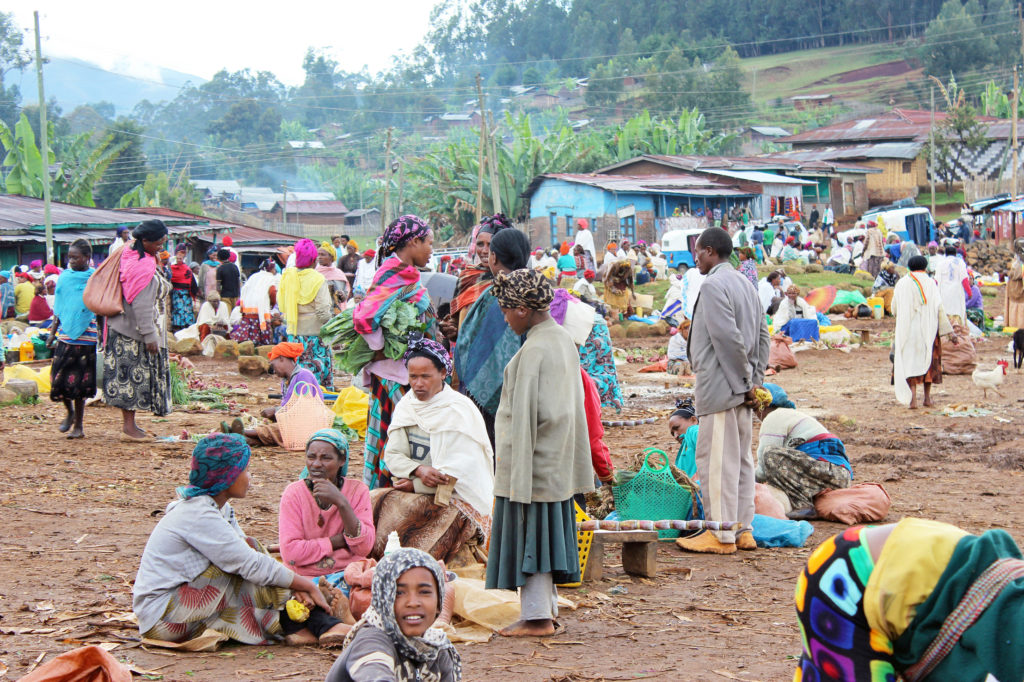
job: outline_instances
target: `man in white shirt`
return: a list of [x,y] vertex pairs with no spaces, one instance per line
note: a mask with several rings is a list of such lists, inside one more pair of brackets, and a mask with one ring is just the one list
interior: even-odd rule
[[582,246],[586,254],[589,254],[590,263],[596,266],[596,252],[593,234],[588,228],[588,220],[582,218],[577,221],[577,229],[574,246]]
[[781,288],[781,275],[777,270],[768,274],[768,276],[760,280],[758,286],[758,296],[761,303],[762,309],[765,313],[770,315],[774,313],[784,294]]
[[359,260],[353,282],[353,290],[358,289],[365,294],[369,289],[376,271],[374,260],[376,254],[374,250],[368,249],[362,254],[362,258]]
[[131,229],[127,227],[119,227],[117,231],[117,238],[109,245],[108,254],[112,253],[125,244],[130,239]]

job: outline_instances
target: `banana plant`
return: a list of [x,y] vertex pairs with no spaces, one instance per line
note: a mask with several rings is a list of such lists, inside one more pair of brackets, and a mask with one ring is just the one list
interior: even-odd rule
[[54,162],[54,153],[50,148],[47,162],[44,164],[41,152],[36,145],[34,132],[25,114],[22,114],[16,123],[13,131],[0,120],[0,142],[3,146],[5,153],[2,165],[4,171],[3,188],[7,193],[42,198],[44,173],[48,172],[49,165]]

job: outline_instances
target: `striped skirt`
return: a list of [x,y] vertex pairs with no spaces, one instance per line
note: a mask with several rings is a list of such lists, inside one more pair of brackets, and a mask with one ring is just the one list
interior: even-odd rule
[[388,429],[395,406],[408,389],[394,381],[379,377],[370,373],[371,389],[364,449],[364,459],[363,482],[372,490],[379,487],[390,487],[391,477],[383,458],[383,453],[388,437]]

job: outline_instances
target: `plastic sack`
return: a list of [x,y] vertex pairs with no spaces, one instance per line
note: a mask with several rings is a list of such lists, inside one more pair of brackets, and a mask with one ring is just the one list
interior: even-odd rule
[[[623,520],[643,520],[686,519],[691,511],[693,503],[691,493],[677,482],[671,471],[669,458],[663,451],[648,447],[644,452],[644,460],[640,471],[628,481],[612,488],[615,507]],[[660,540],[679,538],[680,530],[658,530]],[[664,464],[656,470],[650,464],[649,459],[652,454],[659,456]]]
[[7,365],[4,371],[4,384],[12,380],[21,380],[32,381],[36,383],[40,394],[46,393],[47,395],[51,391],[50,368],[49,366],[41,368],[38,372],[22,364]]
[[304,450],[309,437],[318,430],[329,428],[333,425],[335,415],[333,411],[327,407],[319,396],[308,387],[298,386],[287,404],[278,409],[275,416],[280,432],[283,447],[288,450],[297,451]]
[[778,333],[771,337],[768,367],[778,370],[797,368],[798,364],[794,354],[790,347],[792,340],[786,334]]
[[845,489],[826,489],[814,496],[814,505],[817,515],[823,519],[851,525],[885,520],[891,506],[891,498],[880,483],[861,483]]
[[333,412],[340,417],[348,427],[356,431],[361,439],[365,438],[367,426],[367,417],[369,405],[369,395],[354,386],[349,386],[338,392],[337,398],[334,402],[332,408]]
[[797,318],[789,320],[779,331],[790,337],[794,341],[798,341],[811,340],[815,341],[819,340],[819,325],[816,319],[810,319]]
[[29,682],[131,682],[132,678],[131,670],[120,663],[108,652],[96,645],[77,648],[64,653],[20,679]]
[[813,526],[808,521],[797,521],[785,519],[777,519],[755,513],[752,525],[754,539],[758,547],[802,547],[806,541],[814,532]]
[[372,581],[377,561],[373,559],[366,559],[350,563],[344,570],[344,579],[350,589],[349,596],[349,604],[353,617],[358,620],[370,605]]
[[755,513],[761,515],[779,519],[786,519],[786,511],[781,503],[775,496],[770,486],[763,483],[755,483]]
[[942,364],[942,374],[947,375],[954,375],[971,374],[977,367],[977,353],[968,331],[963,325],[953,324],[954,333],[958,338],[958,343],[954,345],[946,340],[941,340]]

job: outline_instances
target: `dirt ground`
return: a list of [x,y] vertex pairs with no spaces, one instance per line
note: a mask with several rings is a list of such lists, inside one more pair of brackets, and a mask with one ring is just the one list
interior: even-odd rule
[[[56,431],[63,409],[43,399],[37,406],[4,407],[0,413],[0,468],[7,483],[0,491],[3,531],[0,543],[0,669],[15,680],[36,664],[86,642],[119,644],[112,655],[149,673],[145,680],[322,680],[337,653],[310,648],[226,646],[214,654],[177,653],[140,646],[130,615],[131,585],[146,538],[177,486],[187,480],[189,448],[119,442],[119,412],[102,406],[86,412],[86,440],[70,442]],[[815,521],[815,533],[804,548],[763,550],[724,557],[685,555],[669,543],[659,546],[659,576],[652,580],[626,577],[614,550],[607,550],[605,580],[562,592],[580,606],[562,616],[568,630],[553,639],[506,640],[495,636],[488,644],[459,645],[466,680],[781,680],[790,678],[801,646],[791,598],[796,574],[813,547],[842,526]],[[1000,396],[984,398],[969,376],[948,376],[935,390],[936,408],[911,412],[896,404],[889,383],[888,347],[874,344],[848,353],[835,350],[798,352],[799,368],[776,377],[800,408],[818,416],[846,442],[857,481],[881,481],[893,499],[889,522],[911,514],[956,523],[974,533],[1001,526],[1024,542],[1024,511],[1017,499],[1024,475],[1024,401],[1020,400],[1022,376],[1010,370]],[[668,374],[637,374],[639,365],[620,366],[630,416],[663,415],[655,425],[608,429],[607,440],[617,460],[652,444],[674,453],[664,414],[689,388]],[[276,540],[278,496],[302,467],[301,454],[266,448],[255,451],[251,465],[253,485],[248,498],[234,505],[243,528],[268,543]],[[196,414],[177,412],[163,420],[141,415],[141,425],[161,435],[209,431],[226,415],[216,412]],[[199,371],[233,385],[245,383],[260,400],[247,409],[257,411],[277,387],[273,379],[243,380],[228,361],[198,360]],[[977,343],[983,367],[1007,356],[1005,336]],[[985,417],[948,417],[937,414],[942,406],[970,403],[993,411]],[[358,475],[362,444],[354,448],[350,475]],[[645,339],[633,345],[651,349],[667,340]],[[876,333],[892,329],[892,321],[871,322]]]

